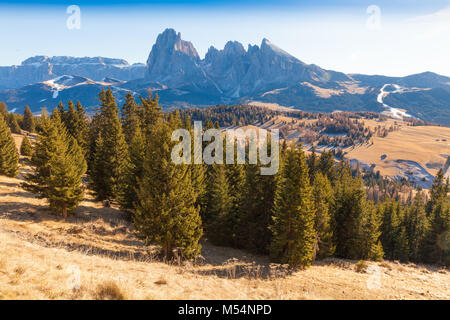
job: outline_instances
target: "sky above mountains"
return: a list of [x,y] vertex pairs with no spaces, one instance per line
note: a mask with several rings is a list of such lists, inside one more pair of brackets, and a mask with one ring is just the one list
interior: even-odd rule
[[[236,40],[244,44],[259,44],[264,37],[304,62],[316,64],[324,68],[350,73],[381,74],[399,76],[427,71],[450,75],[450,0],[419,1],[415,0],[379,1],[351,0],[300,1],[296,0],[217,0],[209,0],[101,1],[16,1],[12,5],[0,0],[0,40],[3,48],[0,52],[0,65],[20,64],[23,59],[36,55],[102,56],[127,59],[130,63],[145,62],[158,34],[170,26],[181,33],[183,39],[191,41],[203,59],[210,45],[222,49],[228,40]],[[79,7],[68,7],[75,4]]]

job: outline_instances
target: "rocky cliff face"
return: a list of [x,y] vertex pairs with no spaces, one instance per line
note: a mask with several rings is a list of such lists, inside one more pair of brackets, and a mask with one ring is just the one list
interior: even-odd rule
[[146,69],[145,64],[139,64],[129,65],[127,61],[122,59],[115,59],[99,57],[89,58],[80,58],[61,56],[55,57],[37,56],[24,60],[20,66],[0,67],[0,88],[5,89],[12,89],[39,82],[49,80],[62,75],[71,75],[85,77],[98,81],[108,78],[115,78],[121,80],[127,81],[143,77]]
[[211,46],[203,60],[200,59],[197,52],[191,43],[181,39],[181,35],[172,29],[167,29],[159,35],[147,61],[147,67],[146,80],[160,82],[170,87],[184,86],[189,83],[202,88],[208,87],[218,89],[223,97],[231,99],[261,93],[272,88],[301,81],[324,82],[338,79],[345,80],[351,80],[345,74],[329,72],[316,66],[306,64],[271,43],[266,38],[262,41],[261,46],[249,45],[246,51],[241,43],[234,41],[229,41],[221,51]]

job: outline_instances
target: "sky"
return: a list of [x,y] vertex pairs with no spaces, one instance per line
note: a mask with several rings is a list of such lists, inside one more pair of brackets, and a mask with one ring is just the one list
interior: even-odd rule
[[20,64],[26,58],[37,55],[101,56],[126,59],[130,63],[145,62],[158,34],[167,28],[172,28],[181,33],[183,39],[192,42],[202,58],[211,45],[221,50],[228,40],[240,41],[246,48],[248,44],[259,44],[265,38],[304,62],[318,65],[322,68],[350,73],[378,74],[401,76],[428,71],[450,76],[450,0],[368,0],[239,0],[183,0],[123,1],[119,0],[99,1],[28,1],[18,0],[13,3],[0,0],[0,66]]

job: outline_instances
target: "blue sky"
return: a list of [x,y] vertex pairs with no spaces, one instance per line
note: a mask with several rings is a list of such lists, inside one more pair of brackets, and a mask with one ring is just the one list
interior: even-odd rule
[[[378,0],[330,0],[326,1],[298,0],[215,0],[122,1],[117,0],[101,1],[16,1],[12,5],[0,0],[0,65],[20,64],[22,60],[35,55],[103,56],[127,59],[130,63],[145,62],[158,33],[169,27],[181,32],[183,39],[191,41],[203,57],[210,45],[220,49],[229,40],[237,40],[244,44],[260,44],[264,37],[306,63],[313,63],[325,68],[351,73],[404,75],[426,71],[431,71],[450,76],[450,0],[419,1],[413,0],[382,1]],[[80,9],[80,29],[68,29],[66,22],[70,15],[65,11],[69,5],[78,5]]]

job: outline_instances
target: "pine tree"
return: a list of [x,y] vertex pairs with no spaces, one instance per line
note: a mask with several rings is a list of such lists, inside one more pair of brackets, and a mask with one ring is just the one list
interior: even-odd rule
[[31,156],[33,152],[33,149],[30,141],[28,137],[26,136],[24,136],[24,137],[21,144],[20,151],[21,155],[26,156]]
[[163,255],[167,259],[173,258],[173,249],[180,249],[183,257],[191,258],[200,253],[201,247],[199,241],[202,235],[201,219],[199,213],[199,208],[195,206],[196,194],[192,185],[191,170],[190,166],[185,164],[175,165],[171,160],[171,151],[175,143],[171,141],[172,131],[176,128],[174,124],[163,120],[159,115],[149,131],[149,139],[147,139],[147,151],[144,162],[144,170],[138,193],[138,201],[134,217],[134,224],[138,237],[144,240],[149,244],[157,244],[161,246]]
[[232,247],[238,247],[238,242],[239,222],[242,216],[242,205],[244,200],[243,195],[244,188],[245,182],[245,174],[244,165],[238,164],[236,160],[235,163],[227,166],[227,176],[228,180],[230,201],[231,203],[229,217],[228,221],[230,227],[229,228],[230,232],[228,236]]
[[7,118],[5,118],[7,121],[8,125],[10,128],[11,132],[17,134],[21,134],[21,129],[18,122],[15,114],[8,114]]
[[61,121],[57,111],[49,120],[44,113],[42,121],[43,130],[36,144],[35,151],[31,159],[30,164],[33,168],[33,173],[26,176],[26,183],[22,184],[25,189],[38,194],[42,198],[47,199],[50,208],[61,214],[66,218],[68,213],[76,209],[77,205],[83,199],[83,191],[81,183],[81,179],[86,170],[86,164],[81,149],[73,138],[68,133]]
[[316,232],[315,247],[315,256],[320,259],[332,256],[335,250],[335,246],[333,242],[333,218],[331,210],[333,203],[333,191],[330,183],[326,177],[321,172],[317,172],[315,175],[313,185],[313,192],[312,194],[314,202],[314,206],[316,211],[315,218],[315,228]]
[[264,176],[260,174],[260,163],[256,164],[247,164],[245,167],[245,179],[242,188],[241,197],[241,201],[236,238],[236,243],[239,248],[244,248],[259,254],[268,254],[272,236],[269,226],[272,222],[271,218],[275,191],[275,176],[271,175]]
[[231,218],[231,211],[232,201],[230,194],[229,182],[227,176],[226,168],[224,164],[214,164],[212,170],[211,178],[212,180],[210,192],[210,201],[208,204],[208,214],[206,222],[206,229],[208,237],[212,242],[214,244],[224,246],[232,246],[232,240],[231,235],[233,234],[234,222]]
[[137,105],[133,96],[131,92],[128,92],[125,98],[125,103],[122,108],[121,113],[121,118],[124,135],[126,140],[128,144],[131,144],[131,140],[135,134],[136,127],[141,126],[141,121],[142,113],[139,106]]
[[428,234],[430,227],[429,219],[426,214],[425,206],[422,192],[420,189],[408,211],[407,216],[407,220],[406,229],[408,237],[410,260],[417,262],[421,260],[421,252],[425,243],[425,240]]
[[0,114],[4,116],[2,117],[6,120],[8,118],[9,112],[8,114],[8,109],[5,103],[4,102],[0,102]]
[[76,107],[70,99],[68,102],[68,109],[66,112],[62,103],[60,102],[58,109],[61,119],[64,123],[66,127],[68,132],[77,142],[84,152],[87,152],[88,126],[85,111],[80,102],[78,100]]
[[121,206],[125,209],[134,210],[138,199],[137,192],[140,179],[141,180],[143,173],[143,168],[145,156],[145,142],[144,135],[141,128],[138,123],[137,126],[133,131],[134,136],[131,138],[129,150],[130,159],[123,187],[123,195],[121,199]]
[[319,160],[318,167],[322,174],[327,177],[331,184],[334,186],[336,182],[336,176],[334,160],[334,156],[332,152],[333,151],[325,151],[320,155]]
[[347,163],[341,162],[337,170],[337,175],[335,189],[335,199],[333,208],[336,224],[334,233],[336,246],[336,255],[343,258],[354,259],[372,259],[379,260],[382,255],[382,247],[379,241],[380,232],[379,229],[381,222],[379,215],[372,204],[366,201],[366,194],[361,177],[352,178],[351,169]]
[[394,260],[407,261],[409,256],[408,251],[408,246],[405,227],[405,212],[400,202],[396,201],[388,201],[380,204],[380,208],[382,219],[381,231],[382,231],[380,239],[385,253],[385,257],[390,260]]
[[25,106],[23,118],[23,129],[31,133],[35,132],[36,126],[34,117],[29,107],[27,106]]
[[0,112],[0,175],[4,175],[14,177],[17,175],[19,168],[19,158],[15,143],[10,130],[2,114]]
[[381,221],[381,215],[379,211],[377,211],[372,201],[369,201],[366,206],[366,209],[363,216],[361,217],[359,234],[361,241],[360,248],[361,246],[361,251],[359,255],[360,259],[368,260],[381,261],[384,255],[384,251],[380,240],[379,240],[381,233],[380,229]]
[[445,181],[443,170],[440,169],[430,191],[431,197],[427,204],[427,213],[430,223],[430,229],[426,239],[422,255],[425,262],[450,265],[450,249],[448,245],[448,240],[446,240],[450,234],[450,201],[447,195],[450,190],[449,185],[449,180]]
[[77,117],[76,130],[75,136],[74,136],[77,141],[79,145],[83,150],[85,154],[88,152],[89,127],[89,125],[85,110],[79,101],[77,101],[76,106],[76,113]]
[[307,163],[309,170],[309,174],[311,185],[312,183],[313,185],[316,174],[319,169],[319,159],[317,158],[316,151],[315,147],[313,147],[311,153],[308,157],[307,159]]
[[313,260],[314,244],[316,237],[314,229],[314,218],[315,214],[314,205],[312,202],[312,189],[309,182],[308,171],[304,154],[300,146],[298,151],[293,144],[287,153],[286,158],[283,162],[280,173],[277,177],[277,185],[275,197],[275,202],[273,210],[273,222],[269,229],[273,232],[273,237],[270,249],[270,256],[274,261],[288,264],[292,267],[309,266]]
[[126,177],[129,164],[129,158],[128,147],[125,140],[119,118],[117,104],[110,88],[106,91],[103,90],[99,95],[101,103],[101,111],[98,122],[98,133],[95,142],[95,148],[92,161],[92,167],[89,172],[91,179],[91,186],[95,193],[98,200],[120,200],[121,194]]

